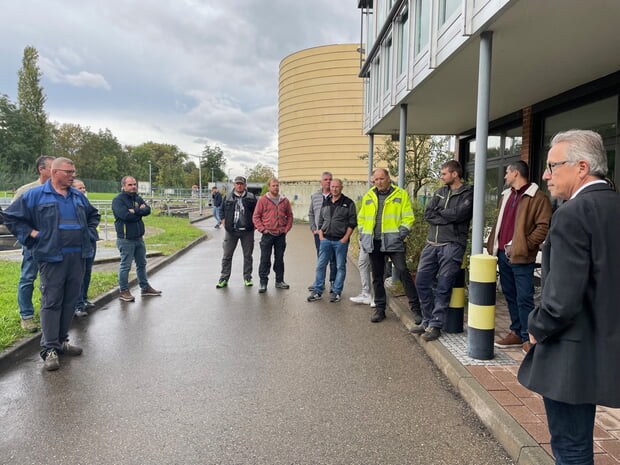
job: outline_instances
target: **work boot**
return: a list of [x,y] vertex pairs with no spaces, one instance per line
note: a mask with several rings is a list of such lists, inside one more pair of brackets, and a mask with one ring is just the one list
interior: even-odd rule
[[267,283],[265,282],[261,282],[259,286],[259,288],[258,292],[261,293],[265,293],[267,290]]
[[439,338],[441,334],[441,332],[440,328],[436,327],[430,327],[429,329],[428,327],[426,331],[420,338],[426,341],[431,341],[435,340]]
[[275,283],[275,287],[279,289],[289,289],[290,287],[290,285],[283,281],[281,281]]
[[153,288],[149,284],[147,287],[141,290],[141,296],[160,296],[162,295],[162,291],[157,290]]
[[415,326],[409,331],[413,334],[417,334],[420,335],[425,333],[427,328],[427,326],[421,325],[417,325],[419,326]]
[[385,311],[380,309],[375,309],[375,310],[372,317],[371,318],[371,322],[376,323],[380,322],[386,318]]
[[135,297],[132,295],[128,289],[123,289],[125,290],[121,290],[119,297],[120,300],[128,302],[132,302],[135,301]]
[[45,370],[50,371],[54,371],[59,369],[60,367],[58,355],[55,349],[50,349],[47,353],[44,360],[44,366]]
[[26,319],[21,319],[21,327],[25,330],[31,332],[35,332],[39,329],[37,324],[35,323],[34,318],[30,318]]
[[64,341],[62,344],[62,355],[76,356],[81,355],[83,351],[82,348],[75,346],[71,345],[68,341]]
[[416,325],[420,325],[422,321],[423,320],[422,315],[419,309],[414,308],[411,310],[413,314],[413,320]]

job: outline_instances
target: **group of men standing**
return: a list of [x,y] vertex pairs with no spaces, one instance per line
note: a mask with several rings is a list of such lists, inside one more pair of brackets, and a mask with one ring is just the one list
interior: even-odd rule
[[[80,355],[83,349],[69,343],[68,329],[75,314],[86,314],[88,285],[98,238],[99,211],[87,200],[85,184],[76,178],[76,169],[73,161],[67,158],[42,156],[36,162],[39,179],[18,189],[11,204],[4,213],[4,221],[7,227],[23,246],[23,256],[20,280],[18,286],[18,300],[22,327],[29,331],[37,331],[32,300],[34,282],[38,272],[40,279],[41,300],[40,319],[42,336],[40,354],[46,370],[53,371],[60,367],[59,355]],[[122,192],[112,201],[121,260],[119,272],[120,299],[131,301],[135,300],[128,290],[127,277],[132,261],[136,261],[139,282],[143,296],[161,295],[161,291],[153,290],[146,277],[146,253],[143,240],[144,228],[142,217],[150,214],[150,209],[137,194],[137,184],[134,178],[127,176],[121,182]]]
[[225,234],[223,242],[223,254],[220,278],[215,287],[219,289],[227,287],[232,267],[232,258],[238,242],[241,242],[244,259],[243,271],[245,287],[253,286],[252,275],[253,264],[254,234],[255,229],[262,234],[260,242],[261,256],[259,266],[259,293],[266,293],[272,264],[271,259],[273,253],[273,270],[275,274],[275,288],[286,289],[290,287],[284,280],[284,255],[286,247],[286,235],[293,226],[293,214],[290,201],[279,193],[279,181],[275,178],[269,179],[267,183],[268,191],[257,199],[255,195],[247,190],[246,177],[238,176],[234,179],[232,191],[226,194],[222,201],[221,225],[224,224]]

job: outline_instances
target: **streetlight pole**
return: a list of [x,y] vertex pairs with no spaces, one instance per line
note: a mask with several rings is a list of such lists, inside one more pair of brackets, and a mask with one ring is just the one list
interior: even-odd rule
[[149,191],[151,199],[151,204],[153,199],[152,180],[152,164],[150,160],[148,161],[149,167]]
[[202,160],[202,156],[198,154],[199,162],[199,216],[202,217],[202,177],[201,170]]

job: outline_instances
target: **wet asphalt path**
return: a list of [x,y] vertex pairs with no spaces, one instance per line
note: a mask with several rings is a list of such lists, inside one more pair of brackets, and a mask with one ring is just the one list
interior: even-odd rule
[[[153,286],[164,291],[163,297],[137,298],[135,303],[113,301],[72,326],[71,341],[85,349],[82,357],[62,358],[59,372],[45,372],[36,352],[10,371],[0,373],[0,464],[359,464],[496,465],[513,463],[447,382],[393,314],[380,324],[370,324],[370,307],[351,304],[347,298],[359,292],[358,270],[350,264],[343,302],[306,302],[307,286],[312,282],[316,257],[307,226],[295,226],[288,238],[285,280],[291,284],[291,290],[275,289],[271,280],[266,294],[259,295],[256,288],[243,288],[240,250],[236,253],[230,286],[220,291],[214,288],[219,276],[223,231],[209,228],[210,220],[202,223],[214,236],[149,278]],[[259,249],[257,235],[254,270],[258,268]]]

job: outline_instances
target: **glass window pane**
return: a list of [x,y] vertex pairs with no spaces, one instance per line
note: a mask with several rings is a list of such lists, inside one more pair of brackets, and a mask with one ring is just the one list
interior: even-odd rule
[[440,6],[439,17],[439,26],[443,25],[460,7],[462,3],[462,0],[441,0],[439,6]]
[[415,42],[415,55],[419,54],[428,44],[429,36],[430,10],[430,0],[418,0],[416,5]]

